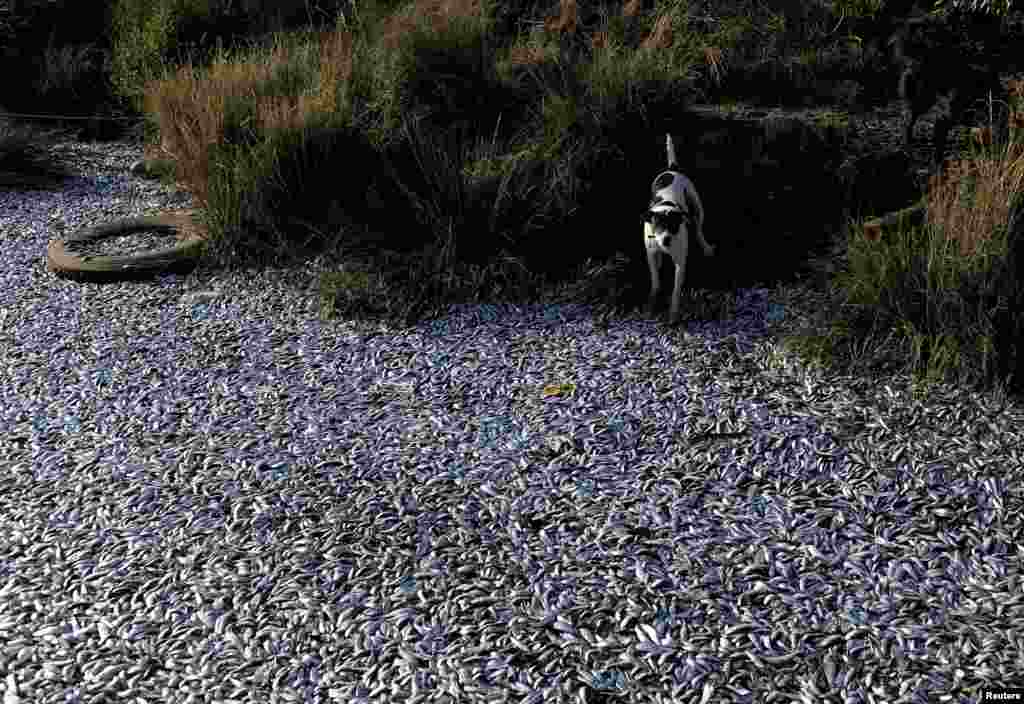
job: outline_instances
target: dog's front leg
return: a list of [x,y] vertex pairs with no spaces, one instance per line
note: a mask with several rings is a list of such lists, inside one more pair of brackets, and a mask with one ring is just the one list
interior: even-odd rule
[[647,316],[653,316],[656,304],[656,300],[659,290],[659,272],[661,260],[661,252],[654,248],[648,245],[647,252],[647,257],[651,278],[651,290],[647,307]]
[[679,322],[680,314],[680,302],[685,273],[685,256],[683,260],[675,262],[675,274],[671,302],[669,322],[672,326]]

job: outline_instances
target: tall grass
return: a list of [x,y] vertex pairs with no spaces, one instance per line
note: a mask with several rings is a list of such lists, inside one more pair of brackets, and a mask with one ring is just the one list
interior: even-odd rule
[[[323,311],[376,312],[411,319],[453,300],[483,300],[494,296],[532,299],[550,293],[550,284],[584,300],[605,300],[593,293],[619,288],[607,278],[625,271],[618,232],[584,207],[589,196],[630,173],[630,163],[610,139],[622,125],[649,125],[658,111],[671,115],[697,98],[720,103],[745,98],[854,104],[870,91],[860,78],[874,61],[862,38],[878,3],[816,2],[780,7],[734,0],[700,8],[682,0],[659,0],[647,11],[639,0],[590,5],[564,0],[547,16],[521,2],[497,5],[494,0],[369,0],[348,6],[329,27],[285,32],[203,52],[203,61],[173,60],[183,15],[198,13],[212,23],[212,4],[119,0],[107,84],[85,88],[75,66],[97,60],[95,53],[70,47],[47,47],[37,82],[43,92],[111,90],[134,101],[146,120],[148,137],[174,158],[174,177],[202,203],[212,239],[207,254],[222,266],[287,262],[320,250],[334,253],[339,269],[321,280]],[[897,360],[925,379],[988,376],[997,355],[996,322],[1018,283],[1009,264],[1008,211],[1022,179],[1019,127],[1008,142],[965,154],[932,181],[924,224],[868,240],[860,226],[851,226],[846,241],[847,269],[828,284],[829,307],[819,309],[820,329],[785,336],[785,347],[808,359],[869,368],[881,359]],[[28,165],[26,143],[0,136],[0,161]],[[727,293],[708,301],[694,297],[701,315],[728,316],[733,302]],[[551,238],[590,232],[586,248],[550,247]],[[617,253],[611,263],[590,259],[597,252]],[[495,34],[498,16],[513,36]]]
[[[834,306],[816,320],[820,325],[828,315],[833,321],[823,325],[824,332],[806,332],[786,337],[784,344],[816,363],[866,370],[891,357],[895,346],[902,368],[919,383],[950,382],[982,387],[994,381],[1004,392],[1011,379],[994,377],[1001,356],[1009,352],[997,348],[996,341],[1005,317],[1019,321],[1023,311],[1006,308],[1024,292],[1024,285],[1011,263],[1020,244],[1010,238],[1009,224],[1013,208],[1024,191],[1024,132],[1014,125],[1006,144],[976,145],[964,158],[947,162],[943,171],[931,178],[925,199],[925,222],[915,226],[899,226],[889,231],[854,226],[849,229],[848,248],[849,267],[833,281]],[[1011,120],[1019,121],[1023,86],[1017,84]]]

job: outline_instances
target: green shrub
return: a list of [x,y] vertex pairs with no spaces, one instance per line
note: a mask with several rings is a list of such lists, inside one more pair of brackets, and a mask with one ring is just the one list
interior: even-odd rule
[[146,81],[161,77],[166,66],[183,60],[182,49],[189,45],[183,30],[190,27],[195,32],[206,23],[213,23],[216,14],[222,11],[216,6],[212,8],[210,0],[116,0],[111,21],[112,49],[111,62],[111,80],[116,94],[132,103],[137,110],[142,111],[142,92]]

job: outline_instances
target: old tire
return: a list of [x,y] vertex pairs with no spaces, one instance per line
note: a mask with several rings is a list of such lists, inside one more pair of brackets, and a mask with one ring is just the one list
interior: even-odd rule
[[[136,218],[127,218],[82,229],[67,237],[51,241],[47,250],[47,268],[59,276],[84,281],[113,281],[146,278],[165,272],[186,273],[195,267],[204,249],[205,237],[194,211],[183,211]],[[137,232],[155,230],[167,235],[173,233],[177,236],[174,246],[134,254],[116,255],[89,255],[76,252],[76,247],[104,239]]]

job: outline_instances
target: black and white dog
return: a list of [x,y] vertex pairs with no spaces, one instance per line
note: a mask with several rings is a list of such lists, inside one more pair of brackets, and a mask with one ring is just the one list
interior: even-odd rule
[[668,254],[674,262],[675,274],[669,319],[672,324],[678,323],[681,292],[684,280],[690,233],[695,235],[706,256],[714,255],[714,248],[706,242],[703,235],[704,213],[703,206],[692,181],[679,171],[671,135],[666,135],[668,169],[654,179],[652,187],[652,199],[644,216],[644,239],[651,278],[651,291],[648,307],[648,315],[653,314],[657,294],[659,290],[659,270],[663,253]]

